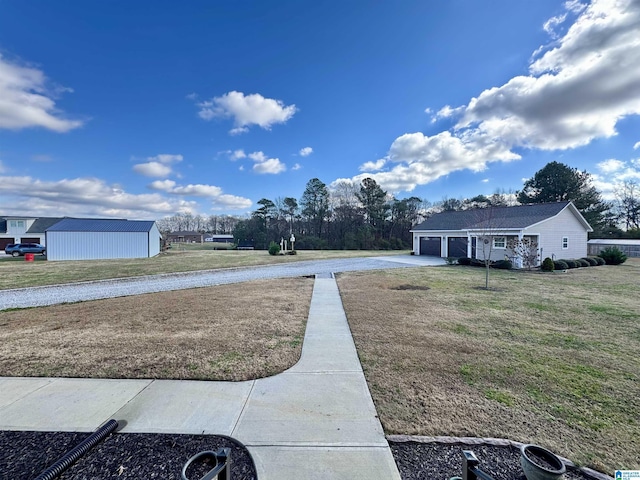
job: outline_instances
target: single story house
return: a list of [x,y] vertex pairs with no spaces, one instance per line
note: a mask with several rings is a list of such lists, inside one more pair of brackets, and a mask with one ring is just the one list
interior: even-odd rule
[[204,242],[220,243],[227,244],[233,243],[234,239],[233,235],[229,234],[204,234]]
[[604,249],[608,247],[613,247],[617,248],[621,251],[628,257],[640,257],[640,239],[593,239],[588,241],[588,249],[589,255],[597,255]]
[[204,238],[204,234],[196,231],[177,231],[165,234],[166,241],[169,243],[202,243]]
[[47,260],[81,260],[154,257],[160,253],[161,243],[161,236],[155,221],[136,221],[120,219],[87,219],[65,218],[46,229]]
[[0,250],[3,250],[8,244],[23,243],[38,243],[46,246],[45,232],[47,228],[60,221],[63,218],[43,217],[38,218],[25,216],[6,216],[0,218]]
[[522,262],[508,247],[510,240],[529,240],[537,243],[540,262],[544,257],[572,259],[587,256],[588,233],[594,231],[571,201],[564,202],[535,204],[444,212],[436,214],[414,227],[411,231],[413,235],[413,253],[417,255],[430,255],[444,257],[465,257],[481,259],[502,260],[506,257],[512,260],[516,266],[522,266]]

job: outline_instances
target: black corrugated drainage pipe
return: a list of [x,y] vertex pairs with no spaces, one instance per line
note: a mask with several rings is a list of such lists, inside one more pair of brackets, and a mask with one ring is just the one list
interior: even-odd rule
[[93,447],[103,440],[110,434],[117,429],[119,425],[116,420],[112,419],[104,424],[75,447],[64,455],[53,464],[37,476],[34,480],[52,480],[61,474],[82,456],[86,454]]

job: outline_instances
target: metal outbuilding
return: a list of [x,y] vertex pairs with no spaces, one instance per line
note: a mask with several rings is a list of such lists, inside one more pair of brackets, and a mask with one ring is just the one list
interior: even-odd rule
[[614,247],[622,251],[628,257],[640,257],[640,239],[593,239],[588,241],[588,245],[589,255],[597,255],[604,249],[608,247]]
[[144,258],[156,256],[160,253],[161,243],[161,235],[154,221],[140,221],[117,219],[84,219],[66,218],[46,229],[47,260],[84,260],[130,258]]

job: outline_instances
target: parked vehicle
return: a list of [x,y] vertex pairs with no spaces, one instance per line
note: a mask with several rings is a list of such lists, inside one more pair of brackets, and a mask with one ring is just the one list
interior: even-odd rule
[[46,249],[43,245],[35,243],[21,243],[17,244],[10,244],[5,247],[5,253],[16,257],[25,255],[26,253],[30,253],[46,255]]

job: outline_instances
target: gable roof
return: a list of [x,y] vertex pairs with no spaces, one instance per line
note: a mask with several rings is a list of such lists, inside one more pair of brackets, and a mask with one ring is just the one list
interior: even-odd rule
[[154,221],[138,221],[118,219],[87,219],[65,218],[46,229],[49,232],[140,232],[149,232],[155,223]]
[[[560,202],[522,205],[503,207],[492,207],[492,217],[496,219],[496,227],[502,229],[523,229],[555,216],[569,206],[590,232],[591,228],[573,204],[569,201]],[[471,210],[443,212],[434,215],[423,222],[413,227],[412,231],[419,230],[467,230],[482,229],[487,220],[483,218],[481,209],[471,209]]]
[[62,218],[44,217],[40,217],[34,221],[34,222],[27,231],[26,233],[44,233],[46,230],[60,221],[64,219]]

